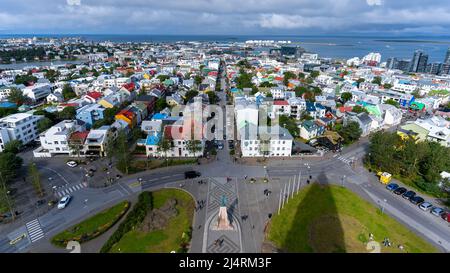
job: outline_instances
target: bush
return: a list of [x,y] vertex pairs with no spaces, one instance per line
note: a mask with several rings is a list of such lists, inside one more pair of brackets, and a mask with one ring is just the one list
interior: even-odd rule
[[143,221],[148,211],[153,208],[153,197],[151,192],[144,192],[139,195],[137,203],[133,207],[133,208],[127,216],[125,220],[121,223],[117,229],[103,246],[100,251],[100,253],[105,253],[109,252],[112,246],[121,240],[122,237],[128,232],[132,230],[139,224]]

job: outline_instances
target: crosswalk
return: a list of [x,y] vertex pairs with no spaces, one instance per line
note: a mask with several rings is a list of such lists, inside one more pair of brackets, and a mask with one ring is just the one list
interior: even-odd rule
[[38,219],[34,219],[26,224],[28,235],[32,243],[33,243],[39,240],[44,237],[44,233],[41,227],[40,223]]
[[338,159],[339,160],[347,164],[350,164],[352,161],[352,159],[343,157],[344,156],[339,156]]
[[62,188],[58,189],[58,191],[54,194],[59,198],[60,198],[66,195],[68,195],[76,191],[81,190],[81,189],[86,187],[88,185],[85,183],[78,183],[80,184],[73,185],[69,185],[65,186]]

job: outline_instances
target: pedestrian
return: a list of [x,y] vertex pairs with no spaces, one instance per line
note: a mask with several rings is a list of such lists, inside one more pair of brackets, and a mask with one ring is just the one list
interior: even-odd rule
[[253,225],[252,228],[253,229],[256,227]]
[[201,229],[201,225],[200,226],[199,224],[198,229]]

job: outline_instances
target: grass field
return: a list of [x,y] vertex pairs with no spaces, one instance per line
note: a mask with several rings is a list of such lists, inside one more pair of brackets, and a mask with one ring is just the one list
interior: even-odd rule
[[398,247],[399,243],[404,246],[403,252],[437,252],[438,250],[395,220],[387,215],[382,214],[380,210],[347,189],[339,186],[324,186],[313,184],[304,189],[296,196],[288,202],[279,215],[273,217],[268,233],[268,239],[284,252],[318,252],[322,253],[345,252],[370,252],[365,248],[370,233],[374,234],[374,240],[381,243],[387,236],[392,243],[392,247],[381,246],[381,252],[402,252]]
[[184,236],[186,237],[192,224],[194,209],[194,201],[190,195],[184,191],[173,189],[165,189],[153,192],[153,207],[157,209],[164,205],[169,199],[177,199],[177,207],[178,215],[170,219],[167,227],[162,230],[158,230],[146,233],[136,229],[129,232],[124,235],[121,240],[112,247],[110,252],[135,253],[168,253],[174,250],[178,252]]
[[79,223],[56,235],[51,239],[52,243],[58,246],[65,247],[68,241],[74,240],[80,242],[85,242],[97,237],[103,233],[115,224],[126,212],[129,206],[129,201],[123,201],[110,208],[107,209],[91,217],[86,220]]

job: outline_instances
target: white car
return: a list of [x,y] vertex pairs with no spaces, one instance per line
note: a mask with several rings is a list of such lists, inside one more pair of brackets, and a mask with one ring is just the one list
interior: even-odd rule
[[71,196],[69,195],[65,195],[67,196],[62,197],[60,201],[59,200],[57,208],[59,209],[63,209],[67,206],[71,199]]
[[73,167],[72,168],[77,166],[77,163],[74,161],[69,161],[66,163],[69,167]]
[[424,202],[420,204],[419,207],[421,209],[425,211],[427,211],[433,207],[433,205],[432,204],[427,202]]

